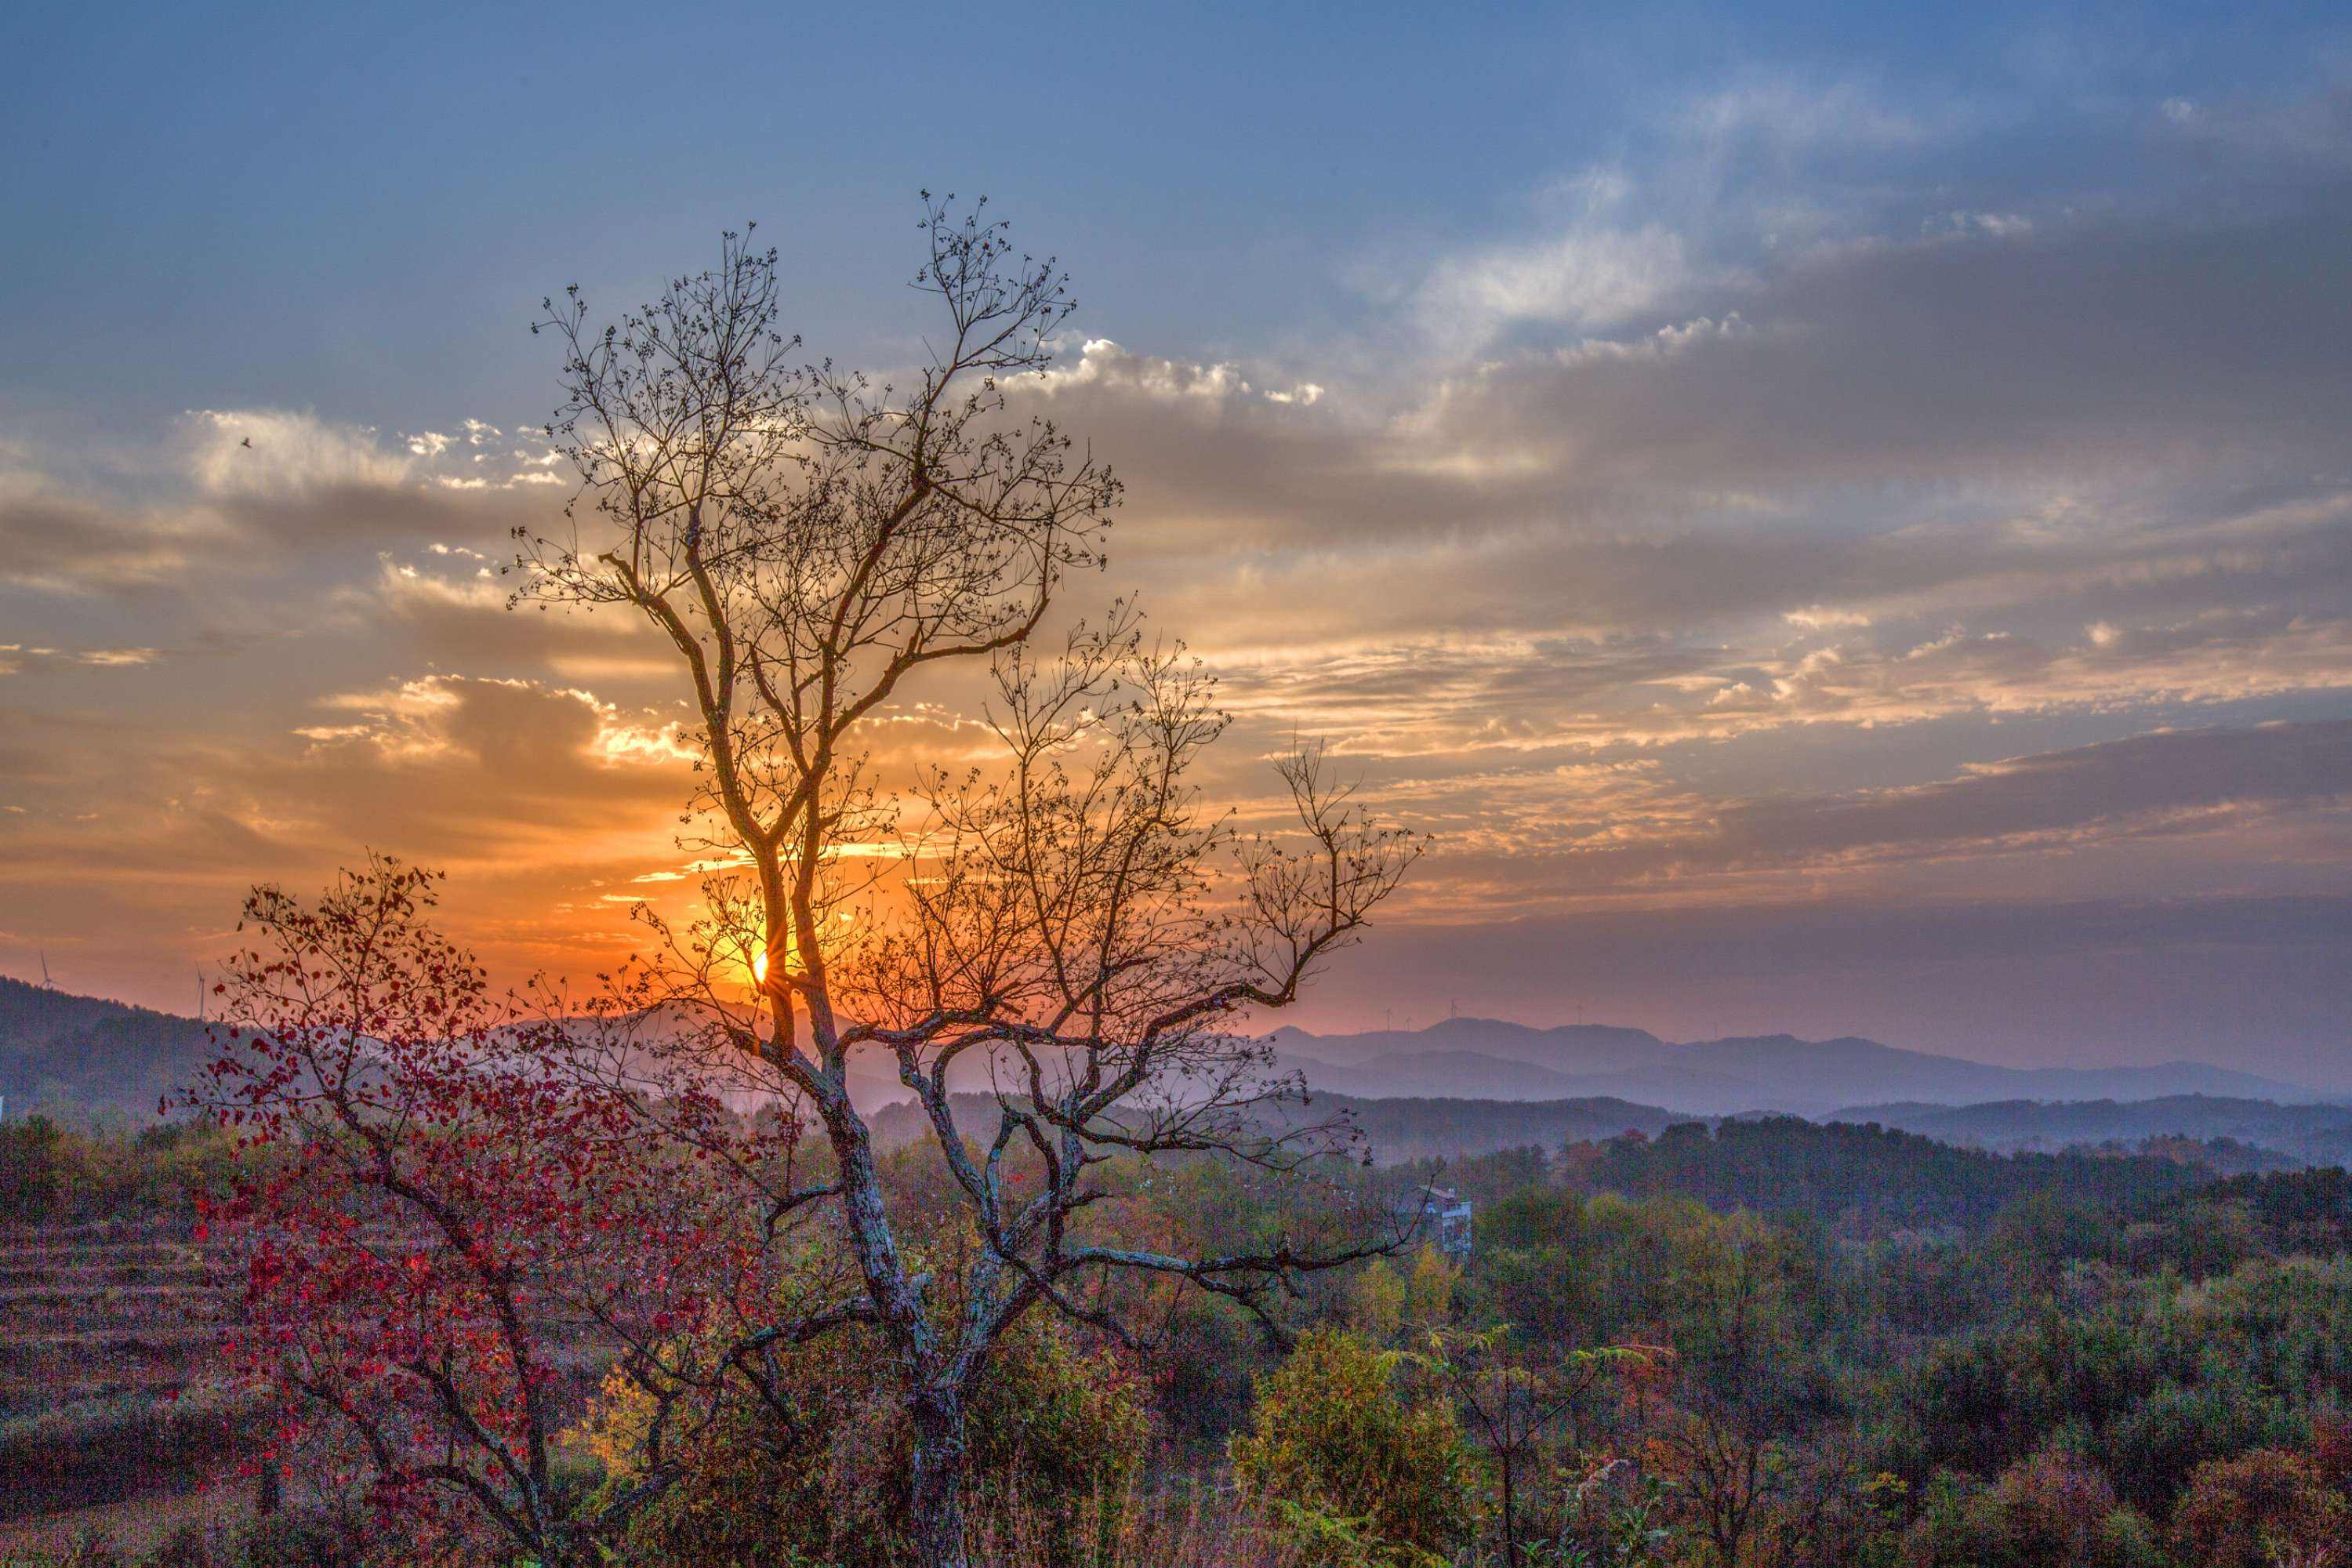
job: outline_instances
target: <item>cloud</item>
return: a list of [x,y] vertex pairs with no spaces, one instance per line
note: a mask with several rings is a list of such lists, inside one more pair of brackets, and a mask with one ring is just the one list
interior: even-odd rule
[[579,690],[530,682],[424,675],[373,689],[332,694],[288,732],[237,737],[209,727],[37,711],[0,711],[0,766],[8,781],[0,826],[0,922],[45,932],[51,946],[69,941],[140,972],[156,949],[209,959],[226,949],[237,899],[254,880],[314,884],[371,846],[450,870],[452,918],[471,939],[493,946],[506,967],[551,962],[576,974],[615,957],[629,942],[625,915],[568,923],[551,905],[594,901],[599,887],[676,862],[676,816],[691,786],[681,742],[669,722]]
[[2081,644],[2054,644],[2011,632],[1949,632],[1905,647],[1851,647],[1832,643],[1727,669],[1693,728],[1723,734],[1787,723],[1888,724],[1919,722],[1966,714],[1997,716],[2074,710],[2108,711],[2161,704],[2231,702],[2293,692],[2352,689],[2352,628],[2338,619],[2300,617],[2273,611],[2207,614],[2187,623],[2125,631],[2107,624],[2093,628]]
[[[380,690],[336,694],[320,703],[331,713],[354,715],[352,721],[304,727],[295,732],[313,742],[306,757],[315,765],[341,766],[353,750],[364,753],[368,765],[392,770],[450,771],[495,778],[505,796],[551,801],[575,785],[591,795],[624,789],[609,773],[622,764],[655,763],[671,772],[696,755],[669,724],[628,723],[616,707],[579,688],[551,688],[530,680],[435,675],[416,678]],[[601,781],[604,789],[586,788],[591,778]],[[684,795],[676,780],[668,780],[673,794]]]
[[1026,378],[1016,393],[1058,400],[1105,393],[1141,399],[1156,405],[1188,407],[1210,418],[1230,405],[1256,400],[1282,406],[1313,406],[1327,389],[1310,382],[1286,386],[1254,386],[1237,365],[1223,363],[1192,363],[1139,354],[1108,339],[1093,339],[1082,342],[1075,358]]
[[2352,805],[2352,721],[2159,731],[2069,750],[1972,765],[1958,776],[1933,784],[1843,795],[1747,803],[1721,810],[1713,852],[1728,858],[1815,859],[1863,853],[1942,854],[1959,847],[2057,846],[2154,831],[2221,831],[2254,814],[2304,806]]
[[1696,910],[1772,899],[1922,901],[2014,898],[2035,888],[2164,896],[2189,867],[2201,885],[2263,887],[2273,892],[2322,893],[2342,886],[2335,870],[2352,838],[2352,721],[2324,721],[2163,731],[1970,765],[1927,783],[1815,793],[1733,794],[1692,784],[1685,768],[1658,753],[1550,764],[1489,759],[1484,768],[1446,767],[1430,759],[1373,767],[1365,788],[1382,813],[1433,837],[1429,876],[1408,890],[1398,918],[1408,923],[1458,921],[1475,927],[1626,905]]
[[[1135,480],[1131,506],[1221,524],[1253,542],[1435,538],[1602,520],[1617,530],[1672,534],[1743,500],[1820,515],[1865,486],[1884,510],[1907,510],[1937,498],[1884,488],[1968,485],[2012,498],[2179,482],[2189,493],[2251,474],[2327,475],[2340,446],[2339,395],[2352,332],[2323,271],[2306,264],[2352,242],[2352,207],[2329,200],[2291,217],[2218,227],[2074,229],[2020,240],[1911,241],[1796,258],[1666,328],[1530,347],[1395,386],[1336,387],[1308,410],[1223,395],[1251,379],[1234,366],[1185,366],[1102,345],[1055,384],[1056,414],[1086,427]],[[1168,407],[1180,402],[1215,415],[1169,426]],[[1447,264],[1465,277],[1477,258]]]
[[1954,105],[1927,113],[1917,103],[1899,107],[1860,81],[1818,84],[1781,78],[1751,81],[1703,95],[1689,104],[1682,118],[1682,128],[1696,140],[1716,142],[1756,139],[1784,153],[1828,146],[1910,150],[1953,134],[1971,117]]
[[[536,605],[509,609],[509,579],[473,564],[453,574],[426,564],[408,564],[383,552],[373,582],[339,590],[336,602],[414,656],[475,670],[552,674],[567,680],[593,682],[667,678],[674,672],[675,650],[644,618],[617,610],[544,610]],[[433,550],[436,556],[482,558],[476,552],[456,547]]]
[[466,541],[493,548],[518,521],[542,521],[560,508],[560,478],[538,458],[519,450],[460,476],[436,461],[447,445],[392,447],[374,429],[277,409],[207,410],[190,412],[151,450],[115,458],[70,482],[46,473],[23,448],[0,446],[0,585],[78,596],[140,589],[216,595],[221,586],[300,576],[318,558],[357,550],[373,554],[387,542]]
[[2308,258],[2341,249],[2348,214],[2329,197],[2292,216],[2245,223],[1892,243],[1798,259],[1743,289],[1740,310],[1663,330],[1517,351],[1409,388],[1387,409],[1360,383],[1298,409],[1239,395],[1251,377],[1097,351],[1055,391],[1055,413],[1120,460],[1131,498],[1113,551],[1151,585],[1155,608],[1218,661],[1244,709],[1348,739],[1360,755],[1677,742],[1799,726],[1919,723],[1978,717],[2231,702],[2352,687],[2352,479],[2340,467],[2343,364],[2352,363],[2352,328]]
[[1895,481],[2000,473],[2116,475],[2136,467],[2301,457],[2322,462],[2342,432],[2336,408],[2352,328],[2310,258],[2338,253],[2352,237],[2352,211],[2336,206],[2233,230],[2161,234],[2108,231],[1987,243],[1885,245],[1801,262],[1740,299],[1741,316],[1759,330],[1675,356],[1549,358],[1529,353],[1447,383],[1423,424],[1467,449],[1541,450],[1559,480],[1590,490],[1615,484],[1683,489]]
[[121,647],[68,649],[0,642],[0,675],[51,672],[76,668],[118,669],[153,664],[162,655],[152,647]]
[[181,422],[189,474],[200,492],[208,496],[292,500],[356,489],[394,488],[407,481],[414,470],[410,458],[388,450],[373,428],[330,423],[306,414],[270,409],[206,410],[191,411]]
[[1462,351],[1476,351],[1510,328],[1532,323],[1584,331],[1617,326],[1671,300],[1691,285],[1693,268],[1683,237],[1656,224],[1628,229],[1589,226],[1545,241],[1492,248],[1442,261],[1420,291],[1417,309],[1424,329],[1434,340]]
[[25,470],[0,470],[0,584],[47,593],[76,595],[142,588],[169,582],[181,574],[202,552],[218,542],[219,531],[204,521],[133,508],[113,509],[76,494],[63,493],[42,477]]
[[2167,97],[2157,105],[2156,117],[2163,132],[2193,146],[2242,159],[2262,167],[2265,177],[2275,180],[2283,169],[2298,165],[2340,172],[2352,163],[2352,70],[2346,69],[2340,55],[2330,63],[2333,72],[2305,92],[2261,99],[2195,100],[2181,96]]

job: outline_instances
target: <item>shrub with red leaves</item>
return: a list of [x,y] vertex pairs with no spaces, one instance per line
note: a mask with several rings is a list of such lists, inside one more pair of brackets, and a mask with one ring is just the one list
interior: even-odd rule
[[547,1563],[583,1560],[635,1493],[589,1518],[562,1491],[551,1452],[583,1372],[615,1357],[677,1396],[682,1369],[658,1363],[719,1313],[759,1298],[759,1237],[746,1234],[706,1173],[714,1150],[731,1165],[756,1165],[789,1153],[790,1123],[751,1125],[690,1093],[653,1100],[593,1066],[594,1023],[492,995],[482,968],[427,923],[436,878],[378,857],[306,905],[270,887],[254,891],[240,929],[260,933],[217,985],[232,1033],[194,1101],[276,1158],[205,1218],[235,1241],[244,1267],[245,1310],[226,1348],[242,1373],[286,1396],[286,1420],[269,1464],[323,1424],[340,1427],[374,1503],[424,1527],[464,1534],[492,1529]]

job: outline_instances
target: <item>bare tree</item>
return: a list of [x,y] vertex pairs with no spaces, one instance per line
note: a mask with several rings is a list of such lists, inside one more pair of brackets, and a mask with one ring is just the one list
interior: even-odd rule
[[1456,1405],[1465,1427],[1494,1458],[1499,1490],[1497,1518],[1503,1551],[1503,1568],[1519,1568],[1522,1559],[1518,1532],[1519,1494],[1546,1438],[1557,1424],[1606,1377],[1622,1366],[1645,1366],[1661,1352],[1649,1346],[1625,1346],[1590,1350],[1528,1349],[1514,1344],[1507,1324],[1481,1331],[1433,1330],[1412,1359],[1433,1376]]
[[[676,281],[658,301],[599,330],[573,289],[537,325],[563,342],[566,401],[550,432],[582,475],[566,538],[520,534],[520,599],[625,607],[645,616],[677,650],[698,718],[701,763],[688,844],[705,856],[707,920],[663,935],[632,996],[698,1010],[708,1060],[790,1100],[825,1132],[838,1168],[829,1193],[859,1286],[771,1336],[860,1321],[880,1330],[915,1433],[910,1531],[924,1563],[962,1563],[965,1410],[1005,1329],[1041,1305],[1119,1332],[1114,1281],[1142,1276],[1191,1283],[1262,1310],[1268,1293],[1394,1238],[1313,1243],[1291,1237],[1210,1256],[1120,1243],[1103,1166],[1120,1155],[1200,1151],[1293,1173],[1339,1130],[1283,1134],[1270,1052],[1236,1033],[1237,1014],[1290,1004],[1315,963],[1353,941],[1416,853],[1412,841],[1375,824],[1310,750],[1280,763],[1296,828],[1250,835],[1201,799],[1188,770],[1227,723],[1196,660],[1147,640],[1130,605],[1075,630],[1051,658],[1032,646],[1069,573],[1099,565],[1118,482],[1049,419],[1015,417],[1005,388],[1048,365],[1050,335],[1074,307],[1056,263],[1015,253],[1003,225],[924,196],[927,256],[914,281],[945,314],[932,358],[903,389],[796,359],[798,341],[781,332],[777,253],[729,235],[718,270]],[[975,1243],[949,1281],[927,1273],[894,1226],[866,1117],[850,1095],[852,1059],[882,1062],[919,1103]],[[895,793],[877,784],[866,742],[911,678],[952,664],[985,670],[1003,767],[990,774],[935,769]],[[999,1113],[975,1138],[956,1121],[950,1083],[991,1088]],[[735,1005],[745,975],[757,975],[757,1009]]]

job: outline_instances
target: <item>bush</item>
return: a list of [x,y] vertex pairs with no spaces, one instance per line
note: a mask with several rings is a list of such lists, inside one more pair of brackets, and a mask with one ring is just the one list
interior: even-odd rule
[[[903,1561],[912,1436],[901,1405],[869,1376],[877,1346],[846,1333],[796,1350],[782,1364],[790,1420],[748,1400],[733,1405],[686,1455],[683,1476],[632,1521],[622,1545],[624,1561],[709,1563],[824,1563],[832,1568],[888,1568]],[[1071,1565],[1098,1559],[1115,1535],[1150,1432],[1138,1384],[1110,1353],[1086,1353],[1061,1321],[1034,1316],[1007,1335],[970,1414],[967,1501],[975,1527],[1032,1543],[1041,1561]],[[603,1442],[627,1431],[626,1413],[604,1411]]]
[[2075,1456],[2047,1449],[2004,1470],[1990,1489],[1969,1499],[1934,1500],[1906,1542],[1906,1560],[1911,1568],[2154,1568],[2163,1561],[2147,1518],[2118,1503],[2106,1478]]
[[2198,1468],[2174,1513],[2171,1534],[2177,1554],[2201,1568],[2264,1568],[2292,1554],[2308,1554],[2340,1544],[2352,1528],[2352,1510],[2326,1485],[2313,1462],[2302,1455],[2264,1448],[2233,1459],[2209,1462]]
[[1260,1381],[1252,1429],[1230,1444],[1235,1476],[1245,1496],[1267,1507],[1296,1540],[1306,1563],[1333,1566],[1438,1564],[1471,1531],[1477,1477],[1451,1405],[1433,1397],[1408,1404],[1393,1385],[1394,1361],[1354,1333],[1325,1330],[1309,1333],[1278,1369]]

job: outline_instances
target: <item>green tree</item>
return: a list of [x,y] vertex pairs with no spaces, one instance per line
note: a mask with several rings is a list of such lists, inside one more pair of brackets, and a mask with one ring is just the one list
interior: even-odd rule
[[1743,1213],[1700,1226],[1683,1237],[1666,1283],[1667,1324],[1680,1374],[1673,1409],[1658,1427],[1658,1442],[1672,1458],[1720,1568],[1739,1563],[1751,1530],[1792,1479],[1792,1450],[1799,1441],[1835,1413],[1832,1391],[1818,1349],[1824,1301],[1816,1258],[1788,1232]]

